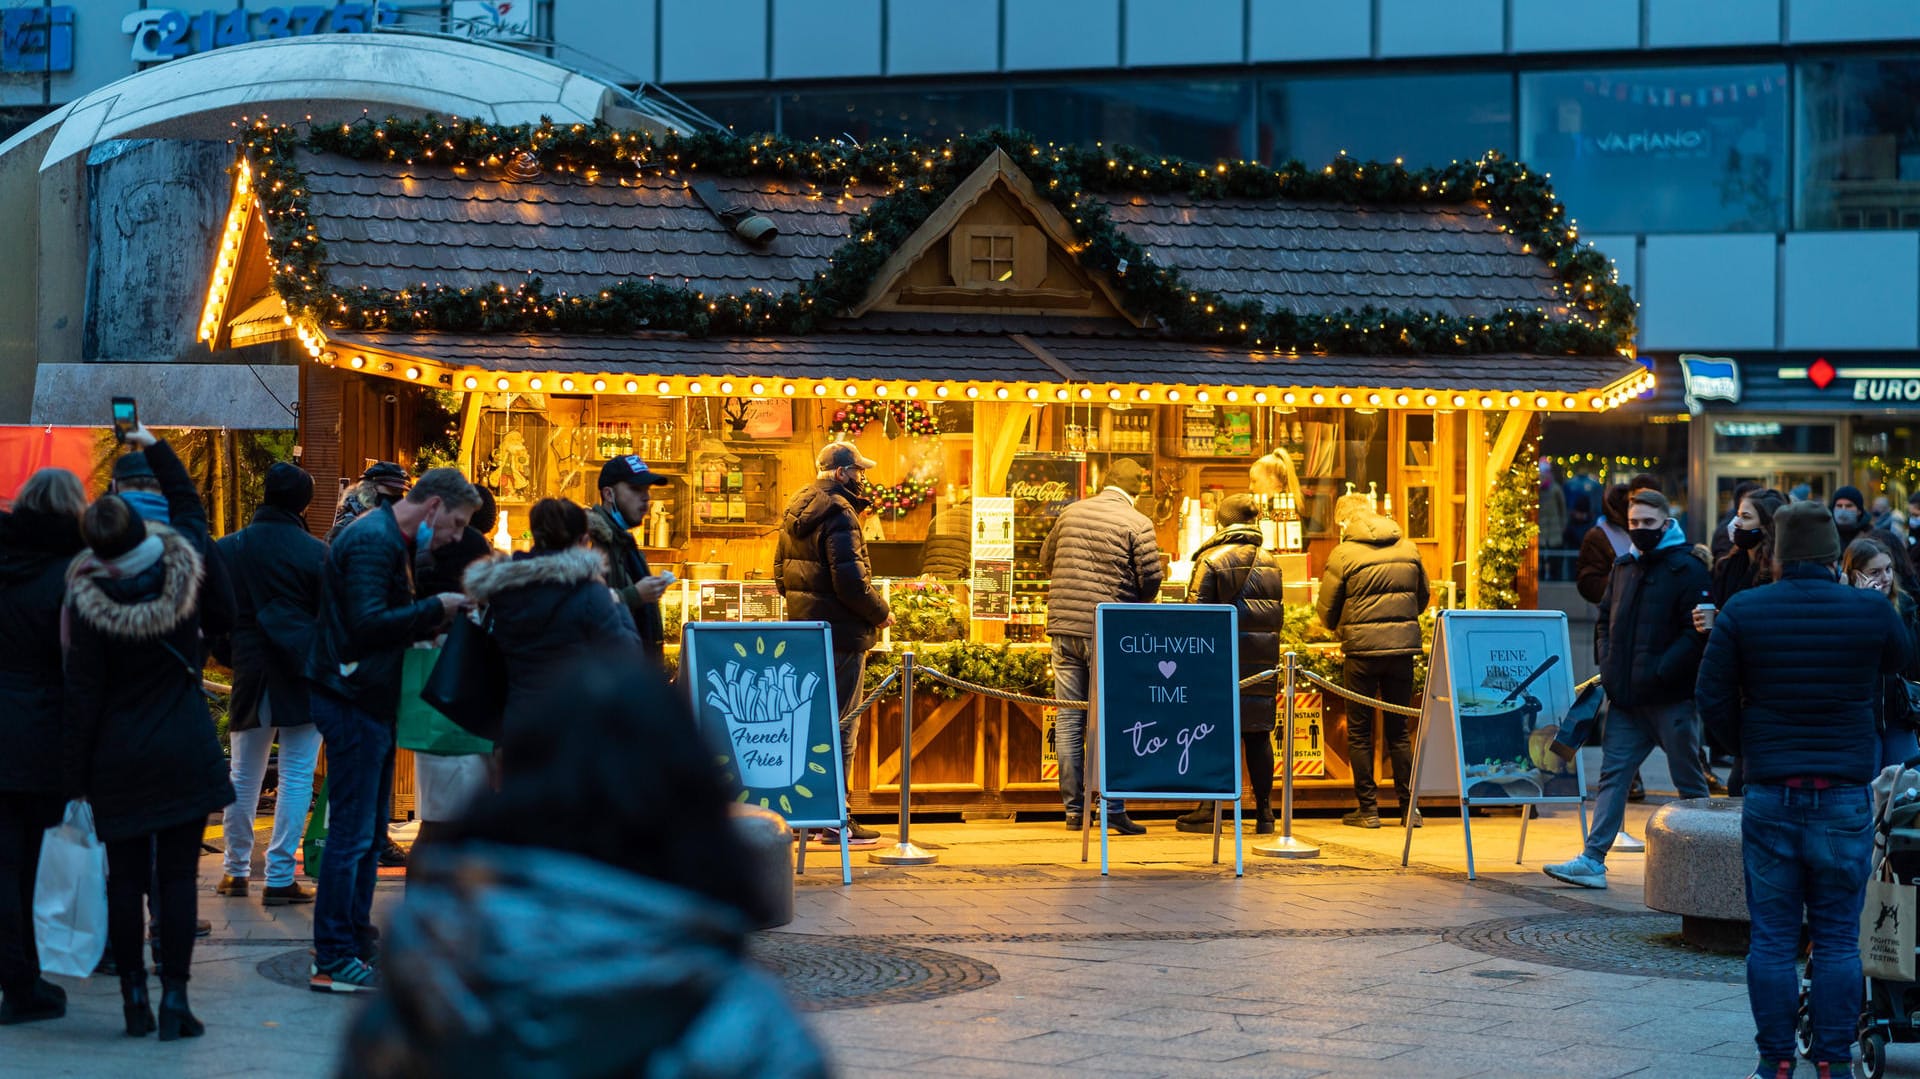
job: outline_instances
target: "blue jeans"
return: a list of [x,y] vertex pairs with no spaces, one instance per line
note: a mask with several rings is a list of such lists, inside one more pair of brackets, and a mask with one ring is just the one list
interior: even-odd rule
[[[1059,767],[1059,780],[1067,817],[1071,820],[1082,816],[1086,784],[1083,772],[1087,712],[1083,709],[1059,708],[1055,723],[1055,744]],[[1055,634],[1051,639],[1051,659],[1055,676],[1054,697],[1061,700],[1088,700],[1090,691],[1089,671],[1092,648],[1092,638]],[[1109,815],[1125,812],[1124,802],[1108,798],[1106,805]]]
[[1682,798],[1706,798],[1709,792],[1700,757],[1699,733],[1691,700],[1637,708],[1612,707],[1607,717],[1602,744],[1603,761],[1592,826],[1585,845],[1585,856],[1602,863],[1624,821],[1627,798],[1634,775],[1656,746],[1664,750],[1672,778]]
[[312,796],[315,767],[322,736],[312,724],[287,727],[262,727],[231,733],[231,777],[237,800],[226,809],[223,820],[225,842],[224,875],[241,880],[249,879],[256,813],[270,753],[276,737],[281,745],[278,766],[279,781],[272,834],[265,858],[265,883],[271,887],[284,887],[294,883],[295,853],[301,841]]
[[1872,794],[1867,786],[1853,785],[1812,790],[1749,782],[1745,788],[1742,824],[1743,852],[1751,937],[1746,975],[1759,1055],[1767,1061],[1792,1060],[1799,984],[1797,969],[1803,917],[1811,932],[1812,1060],[1844,1065],[1849,1061],[1862,1005],[1862,967],[1858,949],[1859,920],[1870,870],[1873,840]]
[[324,741],[327,756],[328,834],[316,890],[314,916],[316,961],[323,966],[351,957],[368,955],[375,935],[370,918],[378,866],[379,847],[374,843],[383,796],[383,762],[393,742],[389,724],[349,702],[317,688],[311,696],[311,715]]

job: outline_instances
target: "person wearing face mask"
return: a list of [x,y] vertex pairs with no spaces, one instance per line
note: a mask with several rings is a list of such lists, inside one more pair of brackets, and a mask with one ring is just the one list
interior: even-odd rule
[[1742,502],[1753,492],[1763,489],[1763,485],[1753,481],[1741,481],[1734,487],[1728,511],[1719,521],[1708,542],[1713,562],[1717,562],[1734,548],[1735,520]]
[[1682,798],[1705,798],[1710,792],[1702,767],[1692,697],[1704,637],[1693,626],[1692,611],[1710,585],[1708,572],[1672,519],[1667,501],[1658,491],[1640,490],[1629,500],[1628,529],[1634,550],[1617,562],[1601,602],[1595,632],[1602,682],[1611,705],[1602,744],[1603,762],[1593,824],[1581,856],[1543,868],[1554,879],[1589,888],[1607,887],[1605,857],[1624,821],[1628,787],[1635,772],[1655,747],[1665,750],[1670,772]]
[[[844,765],[851,771],[858,718],[849,713],[861,690],[867,652],[875,645],[880,630],[893,622],[889,606],[874,582],[859,515],[869,507],[863,473],[877,465],[849,442],[832,442],[817,454],[817,481],[797,493],[784,512],[775,558],[774,579],[792,621],[825,621],[830,627]],[[877,844],[879,832],[850,821],[848,840],[863,847]]]
[[[1787,503],[1785,496],[1771,489],[1756,489],[1744,495],[1738,502],[1727,531],[1730,541],[1726,551],[1715,560],[1711,574],[1710,600],[1716,608],[1723,607],[1734,594],[1771,581],[1773,515]],[[1706,616],[1702,611],[1696,618],[1696,628],[1706,632]]]
[[377,988],[378,976],[370,962],[378,955],[370,912],[380,850],[374,841],[380,806],[388,800],[382,788],[383,763],[391,751],[398,708],[404,651],[415,641],[436,637],[467,600],[457,592],[415,600],[412,571],[419,551],[433,551],[459,539],[481,501],[477,491],[455,468],[427,471],[401,500],[369,510],[350,523],[330,546],[323,568],[320,610],[305,672],[312,685],[309,712],[324,741],[328,767],[329,829],[327,852],[318,877],[314,911],[315,956],[310,987],[323,992],[365,992]]
[[607,581],[632,618],[645,651],[657,660],[664,655],[665,637],[660,601],[674,580],[669,574],[653,575],[630,530],[643,526],[651,510],[651,488],[669,483],[668,478],[654,472],[637,456],[628,455],[609,460],[601,469],[598,484],[601,502],[586,512],[589,540],[607,562]]
[[[1895,568],[1897,559],[1892,551],[1876,539],[1861,536],[1846,547],[1841,568],[1843,583],[1884,595],[1893,603],[1912,642],[1920,646],[1920,608],[1913,596],[1900,586]],[[1920,655],[1909,655],[1907,666],[1897,675],[1885,676],[1879,703],[1880,767],[1901,763],[1920,754],[1920,740],[1916,736],[1916,725],[1920,720],[1910,706],[1906,686],[1906,680],[1920,681]]]

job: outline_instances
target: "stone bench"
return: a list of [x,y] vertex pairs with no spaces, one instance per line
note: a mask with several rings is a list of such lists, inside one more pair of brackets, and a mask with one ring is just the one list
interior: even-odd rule
[[1653,910],[1682,916],[1682,937],[1692,945],[1717,952],[1739,953],[1746,951],[1749,917],[1746,903],[1741,838],[1741,800],[1725,798],[1683,799],[1658,808],[1646,825],[1645,905]]
[[749,865],[749,876],[766,901],[766,907],[773,913],[767,922],[755,929],[771,929],[790,923],[794,917],[794,868],[793,833],[784,818],[769,809],[732,802],[730,806],[731,823],[746,849]]

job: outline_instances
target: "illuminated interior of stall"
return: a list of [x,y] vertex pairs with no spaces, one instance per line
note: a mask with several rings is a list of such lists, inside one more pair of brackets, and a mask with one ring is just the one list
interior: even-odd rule
[[[827,441],[849,439],[874,461],[867,537],[876,575],[897,580],[926,573],[930,540],[983,528],[974,499],[1013,498],[1013,545],[1004,574],[964,556],[932,569],[971,617],[970,640],[1041,642],[1045,613],[1045,574],[1038,548],[1061,506],[1098,490],[1106,469],[1123,455],[1141,462],[1149,478],[1138,507],[1155,522],[1173,594],[1183,591],[1195,547],[1214,531],[1213,510],[1228,495],[1255,490],[1298,519],[1298,548],[1282,551],[1290,601],[1305,603],[1338,535],[1332,508],[1342,493],[1365,493],[1419,548],[1435,582],[1473,583],[1457,571],[1480,543],[1485,491],[1513,459],[1533,413],[1544,409],[1599,412],[1646,390],[1653,376],[1633,373],[1583,395],[1460,388],[1228,387],[843,381],[718,374],[704,377],[444,369],[430,359],[365,350],[300,327],[318,362],[409,381],[433,380],[465,392],[460,461],[498,500],[504,515],[496,543],[524,547],[524,511],[534,500],[554,496],[595,503],[598,468],[610,457],[634,453],[670,479],[635,532],[651,563],[688,581],[682,618],[776,617],[771,577],[781,513],[791,496],[814,478],[814,456]],[[1257,490],[1251,466],[1270,451],[1283,460],[1280,483]]]

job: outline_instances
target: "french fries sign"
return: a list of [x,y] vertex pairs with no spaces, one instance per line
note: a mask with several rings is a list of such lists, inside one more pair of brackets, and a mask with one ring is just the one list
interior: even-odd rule
[[821,623],[691,623],[686,630],[683,658],[683,684],[689,688],[700,725],[715,741],[716,762],[739,787],[737,800],[779,812],[792,826],[838,827],[845,820],[845,797],[828,629]]

